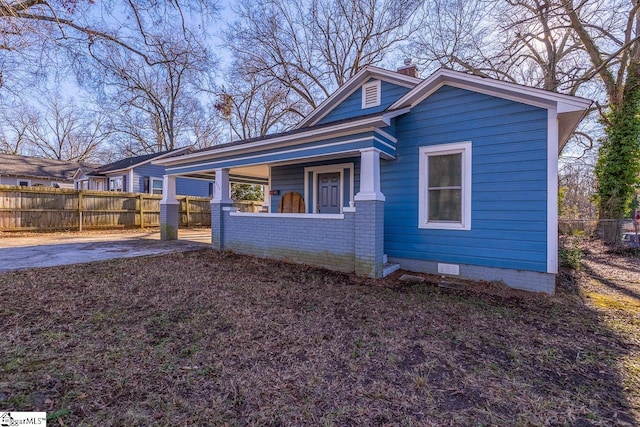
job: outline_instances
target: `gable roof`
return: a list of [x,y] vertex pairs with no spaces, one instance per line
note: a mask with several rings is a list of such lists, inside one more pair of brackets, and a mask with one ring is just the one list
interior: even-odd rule
[[592,103],[589,99],[559,93],[504,81],[441,68],[436,71],[391,105],[388,109],[411,108],[431,95],[441,87],[447,85],[543,108],[555,110],[558,115],[559,126],[558,139],[561,150],[575,128],[586,114]]
[[393,71],[369,65],[364,67],[326,99],[308,115],[295,126],[294,129],[299,129],[312,126],[316,124],[345,99],[361,87],[361,85],[370,79],[375,78],[409,88],[413,88],[423,80]]
[[153,160],[179,155],[186,151],[193,151],[192,147],[184,147],[161,152],[125,158],[105,165],[100,166],[95,169],[95,174],[100,174],[111,173],[137,167],[150,162]]
[[80,169],[86,172],[93,170],[96,166],[88,163],[65,161],[44,158],[24,156],[9,154],[0,154],[0,175],[19,176],[38,178],[51,179],[63,181],[72,181],[75,172]]
[[[359,129],[388,126],[391,119],[410,111],[412,107],[419,103],[444,85],[448,85],[540,107],[557,112],[558,128],[557,136],[560,150],[593,101],[587,99],[558,93],[441,68],[424,80],[368,65],[334,93],[293,129],[288,131],[214,146],[171,158],[155,161],[154,163],[170,166],[186,162],[191,162],[227,154],[249,151],[266,147],[278,148],[302,142],[307,142],[338,134],[353,133]],[[384,111],[357,116],[327,123],[316,124],[334,108],[370,78],[380,78],[387,81],[399,82],[413,88]]]

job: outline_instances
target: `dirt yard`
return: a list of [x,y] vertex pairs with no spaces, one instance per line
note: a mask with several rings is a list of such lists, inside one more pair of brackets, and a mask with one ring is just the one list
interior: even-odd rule
[[606,254],[601,245],[589,244],[582,272],[563,273],[557,295],[549,297],[506,290],[497,284],[472,285],[464,289],[439,288],[436,276],[424,285],[397,281],[399,272],[379,283],[313,268],[228,254],[217,254],[210,250],[0,274],[0,410],[47,411],[51,425],[81,426],[218,425],[509,425],[640,425],[640,259]]

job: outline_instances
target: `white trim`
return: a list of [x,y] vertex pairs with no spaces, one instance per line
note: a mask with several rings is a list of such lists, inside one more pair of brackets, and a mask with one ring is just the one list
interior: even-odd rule
[[354,196],[354,201],[385,201],[385,195],[381,192],[380,179],[380,158],[381,150],[372,147],[371,147],[360,150],[361,161],[360,162],[360,179],[359,192]]
[[[366,109],[376,107],[381,105],[381,80],[374,80],[363,84],[361,87],[361,107],[363,110]],[[371,88],[375,88],[375,98],[372,102],[368,103],[367,100],[367,92]]]
[[558,121],[556,109],[549,109],[547,123],[548,130],[547,143],[547,273],[557,274],[558,270]]
[[375,136],[374,135],[373,139],[383,145],[389,148],[390,148],[395,151],[396,149],[396,147],[379,138]]
[[161,206],[163,204],[167,205],[168,204],[179,204],[176,198],[176,177],[174,176],[164,174],[163,177],[163,191],[162,198],[160,202]]
[[292,213],[263,213],[241,212],[235,212],[231,211],[230,214],[232,216],[251,217],[260,218],[281,218],[304,219],[321,219],[340,220],[344,219],[344,214],[324,214]]
[[409,76],[393,71],[373,66],[366,66],[340,87],[316,108],[296,125],[293,129],[299,129],[308,126],[312,126],[316,124],[330,112],[338,104],[360,88],[362,83],[367,81],[372,78],[377,78],[398,85],[412,89],[422,81],[422,79]]
[[398,142],[397,138],[392,135],[381,129],[375,129],[375,131],[373,132],[377,133],[391,141],[391,142],[396,143]]
[[310,129],[308,131],[262,139],[251,143],[221,145],[207,150],[173,157],[158,161],[154,161],[153,164],[165,165],[178,164],[195,161],[200,158],[212,157],[215,158],[222,154],[237,151],[245,151],[250,152],[259,147],[267,146],[270,148],[279,148],[274,145],[282,144],[287,146],[327,139],[327,134],[332,134],[331,137],[335,138],[361,132],[372,131],[379,127],[385,127],[390,125],[390,119],[405,113],[410,109],[404,109],[397,111],[384,113],[383,111],[378,115],[364,119],[356,120],[320,129]]
[[[147,194],[154,194],[153,192],[154,188],[153,183],[154,181],[158,181],[162,183],[163,183],[163,179],[161,179],[153,177],[149,177],[149,193]],[[164,192],[164,187],[163,190]]]
[[[418,222],[418,228],[427,229],[471,230],[471,203],[472,189],[471,185],[472,181],[472,143],[469,141],[461,142],[419,147],[419,180],[418,187],[419,191]],[[462,194],[461,199],[462,206],[461,219],[461,223],[443,222],[429,222],[428,217],[428,164],[427,160],[429,155],[439,155],[454,154],[457,153],[462,153]]]
[[451,70],[439,69],[421,83],[390,106],[389,110],[402,107],[413,106],[420,102],[436,90],[445,84],[487,94],[494,96],[544,108],[549,108],[557,104],[558,112],[579,111],[587,109],[593,101],[587,99],[558,93],[516,84],[495,79],[477,76]]
[[225,204],[234,202],[230,198],[231,190],[229,178],[229,168],[214,168],[215,173],[214,188],[214,193],[212,199],[212,203],[225,203]]
[[[272,166],[268,164],[268,185],[270,191],[272,188]],[[271,194],[268,195],[269,199],[269,200],[267,208],[267,213],[271,213],[272,211],[272,199]]]
[[[305,200],[308,204],[313,199],[312,212],[315,214],[317,210],[317,202],[318,198],[317,185],[318,185],[317,176],[320,173],[340,173],[340,192],[339,196],[340,204],[340,211],[342,214],[344,207],[344,169],[350,169],[350,189],[349,200],[354,201],[354,163],[342,163],[340,164],[335,164],[307,167],[304,168],[304,194]],[[308,177],[309,173],[313,173],[312,184],[312,199],[309,198],[309,186]]]
[[133,180],[134,175],[133,168],[129,170],[128,181],[128,192],[133,193],[134,191],[133,184],[134,178]]

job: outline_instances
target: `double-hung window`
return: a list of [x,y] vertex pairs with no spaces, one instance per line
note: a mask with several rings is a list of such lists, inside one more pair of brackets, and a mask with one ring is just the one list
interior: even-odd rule
[[163,180],[161,179],[151,178],[151,182],[152,184],[150,189],[150,193],[158,195],[162,195],[163,193]]
[[420,147],[419,156],[419,228],[430,228],[460,230],[471,230],[471,142],[466,142]]

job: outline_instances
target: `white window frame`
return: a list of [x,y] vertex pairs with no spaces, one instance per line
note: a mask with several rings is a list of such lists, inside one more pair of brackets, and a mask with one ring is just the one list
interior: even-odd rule
[[[362,91],[362,109],[366,109],[375,107],[381,104],[381,80],[376,80],[374,81],[363,84],[361,89]],[[377,96],[376,100],[374,104],[366,104],[366,90],[370,87],[376,87],[376,92]]]
[[[472,190],[471,186],[472,168],[472,145],[470,141],[461,142],[428,146],[423,146],[419,148],[419,207],[418,228],[429,229],[464,230],[471,230],[471,200]],[[429,211],[428,182],[428,156],[455,154],[462,153],[461,202],[461,222],[439,221],[429,221],[428,216]]]
[[[154,188],[154,184],[153,186],[154,181],[157,181],[161,183],[161,184],[163,183],[163,179],[156,178],[152,177],[150,177],[149,180],[149,194],[154,194],[153,192]],[[161,186],[162,191],[164,191],[163,187]],[[161,194],[162,196],[162,193]]]
[[24,182],[28,185],[25,185],[28,187],[32,185],[31,182],[31,180],[25,179],[17,179],[16,181],[16,185],[18,186],[22,186],[21,183]]
[[[109,186],[109,191],[120,192],[124,192],[123,183],[123,177],[121,176],[117,176],[115,177],[110,177],[109,179],[108,188]],[[119,179],[119,188],[117,188],[117,185]]]
[[[317,214],[318,196],[318,174],[329,173],[340,173],[340,178],[339,198],[340,202],[340,213],[343,214],[344,202],[344,170],[349,168],[350,182],[350,188],[349,201],[354,201],[354,163],[342,163],[340,164],[335,164],[319,166],[307,167],[304,168],[304,198],[306,207],[311,200],[313,200],[312,213]],[[312,198],[309,198],[309,174],[313,173],[312,182]]]

